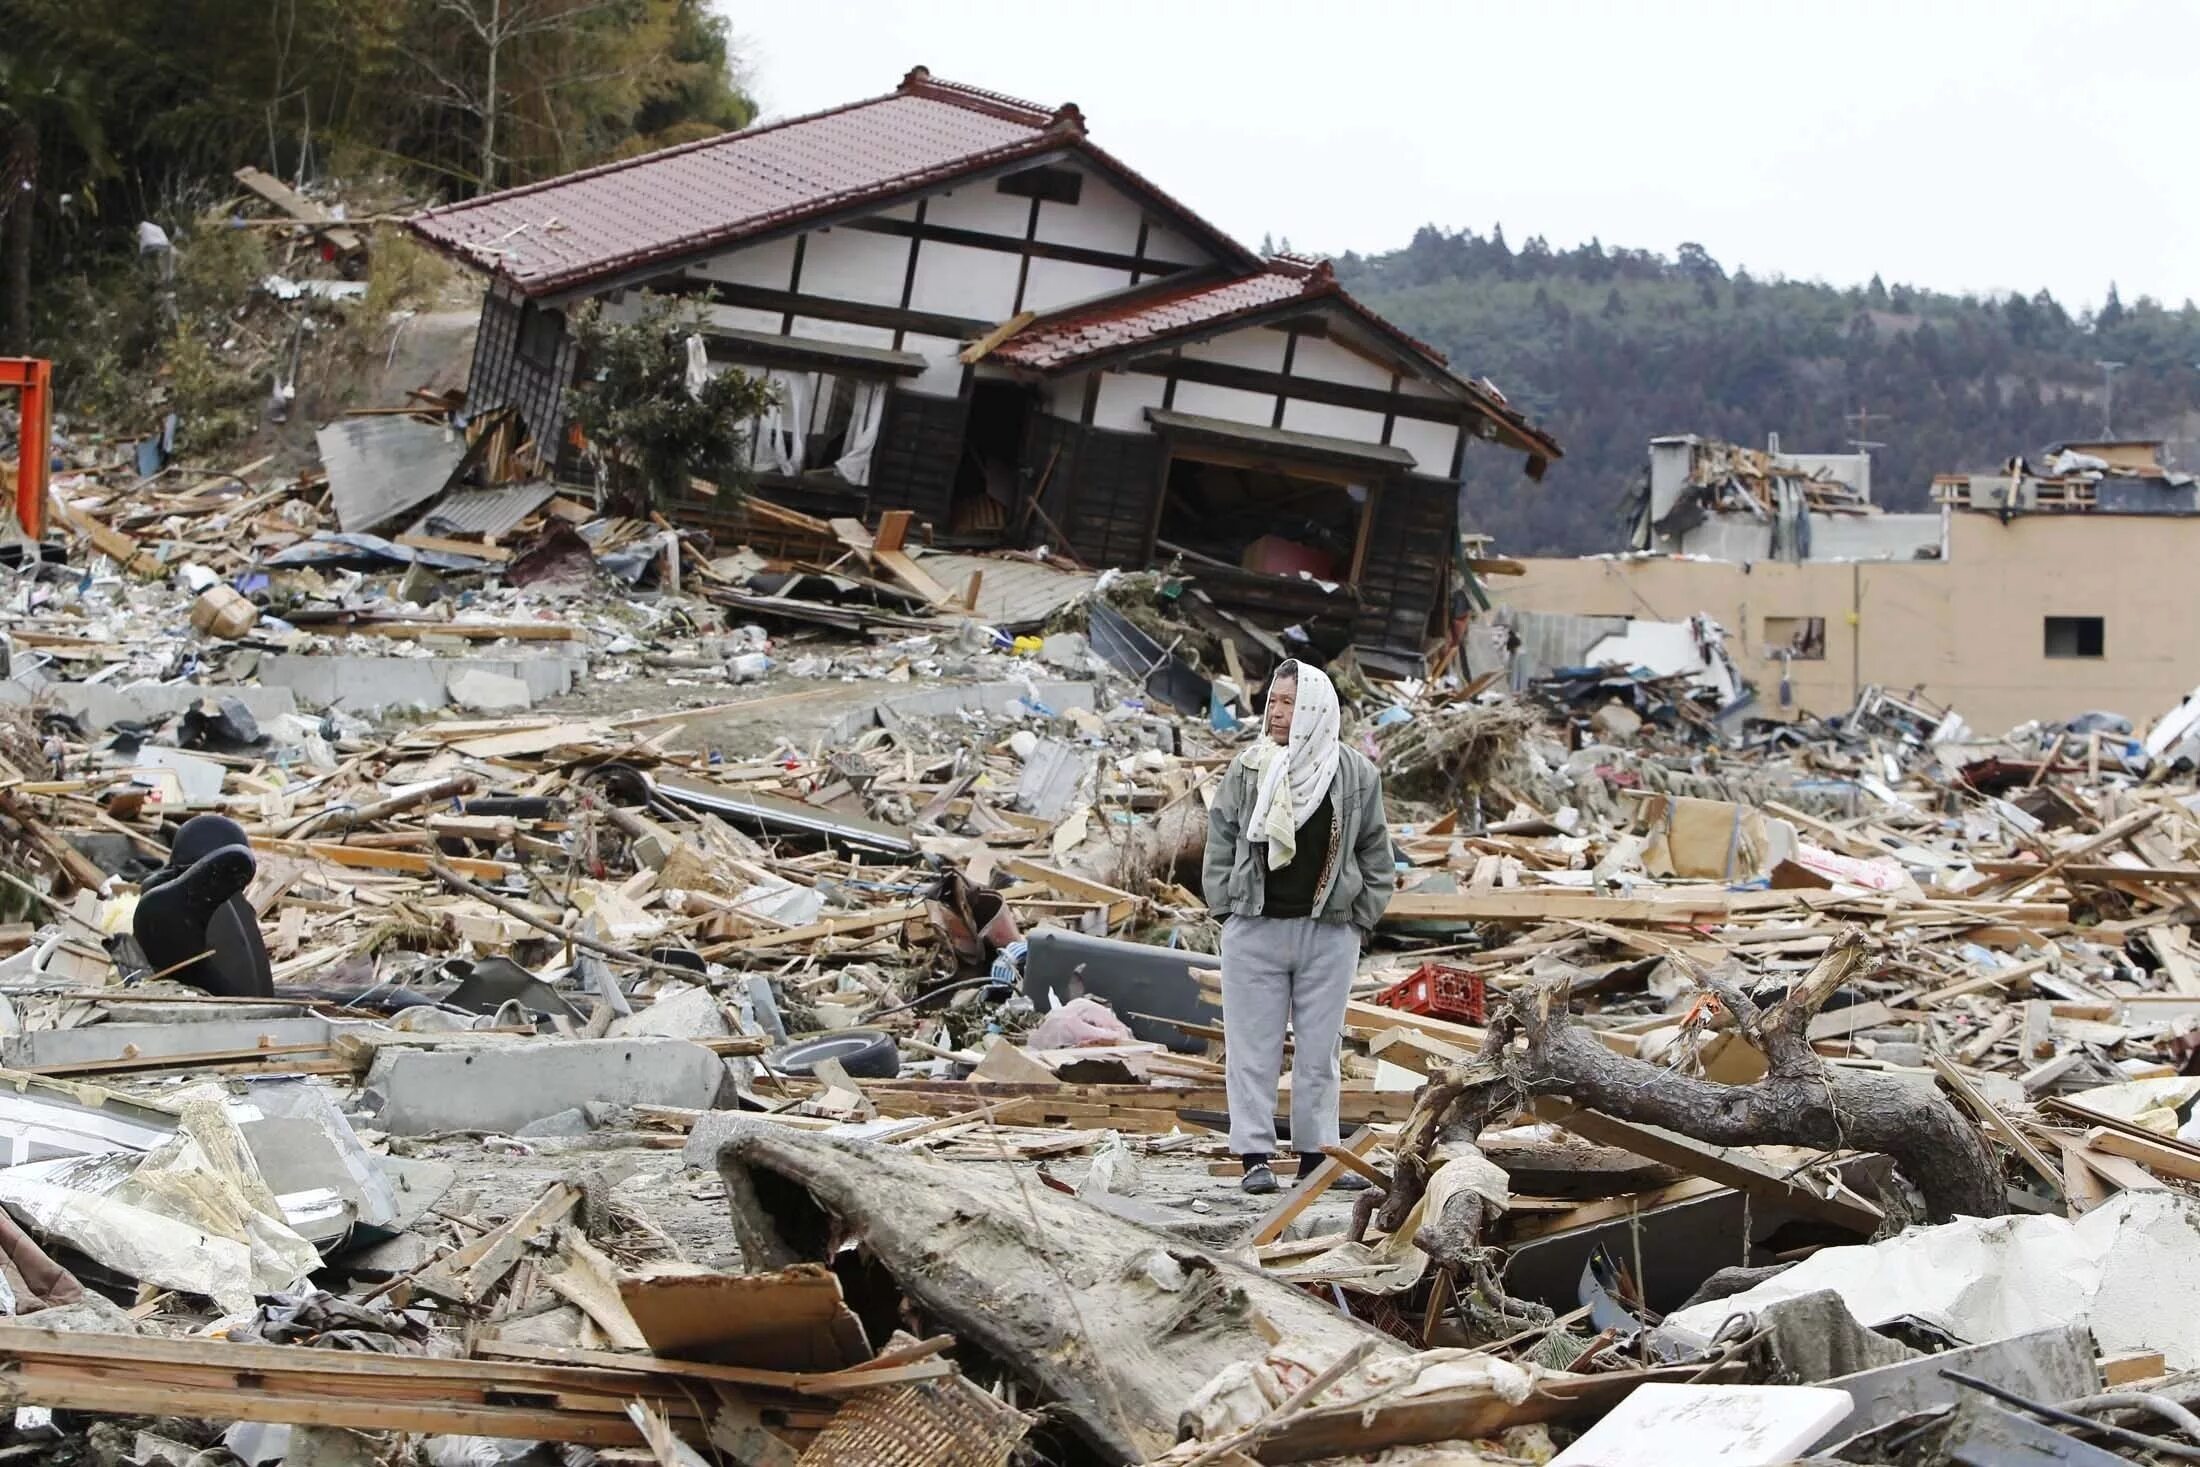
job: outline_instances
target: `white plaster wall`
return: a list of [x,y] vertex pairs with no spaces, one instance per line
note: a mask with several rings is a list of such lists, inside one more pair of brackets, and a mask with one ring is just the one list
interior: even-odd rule
[[712,257],[691,268],[693,273],[707,279],[780,290],[789,289],[792,276],[797,237],[785,236]]
[[1030,199],[999,193],[992,178],[929,197],[926,213],[927,224],[991,233],[1020,241],[1024,238],[1029,224]]
[[1382,437],[1383,415],[1364,410],[1293,399],[1287,403],[1282,427],[1292,431],[1318,434],[1378,445]]
[[911,240],[849,228],[815,231],[807,237],[799,285],[801,294],[880,305],[898,306],[906,270]]
[[[1030,260],[1023,298],[1023,310],[1043,313],[1126,289],[1133,281],[1128,271],[1034,257]],[[927,242],[924,253],[928,254],[936,245]],[[1013,269],[1015,261],[1009,257],[1004,257]]]
[[1311,377],[1326,381],[1387,389],[1393,374],[1391,370],[1368,360],[1327,339],[1301,337],[1293,360],[1292,375]]
[[1209,340],[1187,343],[1181,352],[1187,358],[1223,363],[1272,372],[1282,372],[1287,341],[1285,334],[1263,327],[1246,327]]
[[1203,264],[1214,258],[1211,254],[1179,231],[1157,221],[1149,228],[1146,251],[1147,257],[1181,264]]
[[1040,394],[1043,410],[1051,416],[1068,421],[1080,421],[1085,383],[1089,374],[1078,374],[1067,378],[1051,379],[1041,384]]
[[889,328],[811,317],[795,317],[790,334],[796,337],[882,348],[892,348],[894,332]]
[[959,394],[964,369],[958,358],[963,343],[952,339],[909,334],[904,337],[901,350],[923,355],[929,364],[925,372],[912,379],[905,379],[898,384],[905,390],[924,395],[953,397]]
[[1135,373],[1108,373],[1103,375],[1094,421],[1094,426],[1121,431],[1150,431],[1150,424],[1144,413],[1147,407],[1160,407],[1167,385],[1161,378]]
[[1041,205],[1037,239],[1129,254],[1135,251],[1143,211],[1140,205],[1110,183],[1085,169],[1074,169],[1083,176],[1079,202],[1074,206],[1048,201]]
[[704,315],[712,324],[728,329],[780,334],[785,313],[751,308],[712,304],[705,307]]
[[968,317],[991,322],[1006,320],[1013,312],[1019,266],[1019,257],[998,251],[927,241],[920,250],[910,305],[916,310]]
[[1275,401],[1272,395],[1218,386],[1178,381],[1173,406],[1176,411],[1225,419],[1266,427],[1272,423]]
[[1399,417],[1394,420],[1391,443],[1413,454],[1421,472],[1449,477],[1459,431],[1456,425]]

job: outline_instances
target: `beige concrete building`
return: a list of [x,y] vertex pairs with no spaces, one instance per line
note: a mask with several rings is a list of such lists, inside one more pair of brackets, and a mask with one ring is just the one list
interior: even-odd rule
[[1873,684],[1950,706],[1982,734],[2097,709],[2119,712],[2143,726],[2200,684],[2200,620],[2191,615],[2200,583],[2200,516],[2163,504],[2157,512],[2096,510],[2093,505],[2007,514],[1972,507],[1989,477],[1939,480],[1944,553],[1932,559],[1786,562],[1643,556],[1524,560],[1525,574],[1492,584],[1502,609],[1674,622],[1706,612],[1727,631],[1727,652],[1758,691],[1758,712],[1768,716],[1841,713]]

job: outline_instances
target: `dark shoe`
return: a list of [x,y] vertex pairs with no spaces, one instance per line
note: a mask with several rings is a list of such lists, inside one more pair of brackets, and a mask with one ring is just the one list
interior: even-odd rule
[[[1367,1178],[1351,1170],[1343,1170],[1337,1179],[1330,1184],[1334,1190],[1352,1192],[1368,1190],[1371,1184]],[[1299,1158],[1300,1166],[1299,1175],[1302,1179],[1312,1174],[1314,1168],[1329,1159],[1325,1154],[1301,1154]]]
[[1248,1168],[1244,1173],[1240,1181],[1241,1190],[1248,1194],[1258,1195],[1273,1194],[1279,1190],[1279,1181],[1268,1163],[1261,1163]]

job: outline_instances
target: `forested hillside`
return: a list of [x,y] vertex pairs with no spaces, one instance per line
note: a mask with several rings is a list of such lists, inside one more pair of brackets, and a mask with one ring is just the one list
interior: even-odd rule
[[9,223],[0,350],[10,338],[47,350],[83,328],[87,288],[134,255],[141,219],[179,235],[237,191],[230,174],[242,164],[313,185],[381,180],[393,206],[467,194],[746,124],[755,110],[738,85],[724,21],[702,0],[5,0],[0,23],[0,198],[16,201]]
[[1761,446],[1770,431],[1794,451],[1838,451],[1855,437],[1875,439],[1874,496],[1891,508],[1922,507],[1934,473],[1993,467],[2060,437],[2098,436],[2102,426],[2102,359],[2128,364],[2114,376],[2114,427],[2120,435],[2200,436],[2185,421],[2200,399],[2200,306],[2120,301],[2112,286],[2099,312],[2075,316],[2045,293],[1989,300],[1881,283],[1846,289],[1727,271],[1698,246],[1682,244],[1675,256],[1589,245],[1555,252],[1537,238],[1514,250],[1498,228],[1488,236],[1424,227],[1404,250],[1336,262],[1346,286],[1409,331],[1445,351],[1464,373],[1487,376],[1566,447],[1541,487],[1528,485],[1509,456],[1469,454],[1469,517],[1511,553],[1578,553],[1620,548],[1619,499],[1643,474],[1648,438],[1689,431]]

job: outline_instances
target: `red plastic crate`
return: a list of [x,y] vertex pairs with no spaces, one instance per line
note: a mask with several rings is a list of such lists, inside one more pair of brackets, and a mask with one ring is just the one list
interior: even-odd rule
[[1447,964],[1427,962],[1404,979],[1378,992],[1373,1000],[1380,1005],[1423,1016],[1476,1025],[1484,1024],[1487,1013],[1484,978],[1472,971]]

